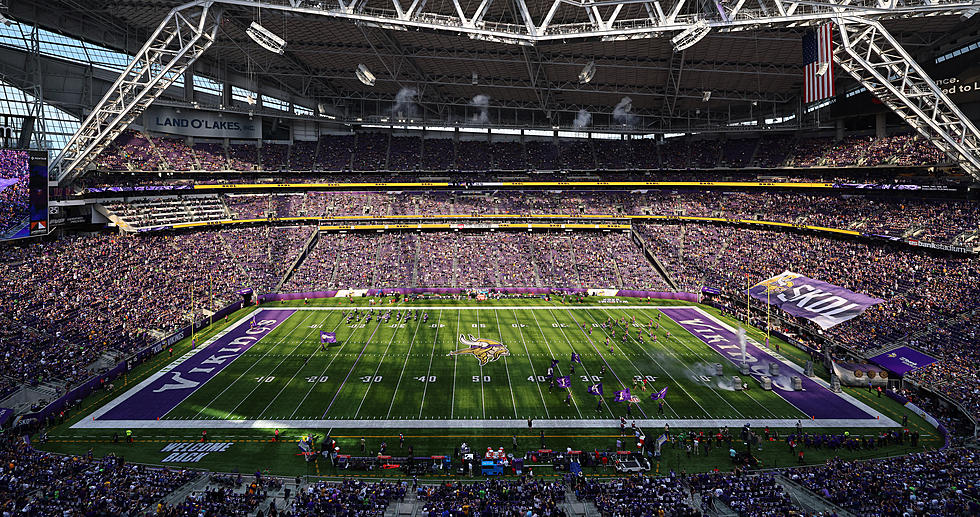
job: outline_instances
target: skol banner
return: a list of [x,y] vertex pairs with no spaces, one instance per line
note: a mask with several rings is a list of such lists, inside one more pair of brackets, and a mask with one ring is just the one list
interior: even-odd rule
[[145,128],[149,131],[185,136],[209,138],[250,139],[261,139],[261,120],[258,116],[251,119],[247,115],[187,109],[178,110],[166,107],[158,107],[147,110],[143,118]]
[[754,298],[778,307],[791,315],[811,320],[825,330],[857,316],[869,307],[884,302],[884,300],[870,297],[837,286],[788,271],[753,285],[748,292]]

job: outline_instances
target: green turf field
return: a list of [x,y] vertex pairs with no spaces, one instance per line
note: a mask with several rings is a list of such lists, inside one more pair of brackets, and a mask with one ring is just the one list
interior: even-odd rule
[[[626,404],[610,401],[613,391],[631,387],[641,398],[646,416],[655,416],[658,407],[646,397],[655,388],[670,387],[664,406],[664,418],[758,418],[791,419],[807,417],[776,394],[758,389],[737,392],[720,388],[710,365],[723,363],[726,377],[737,375],[736,367],[666,317],[660,318],[659,329],[649,328],[650,319],[657,323],[658,309],[612,306],[606,309],[495,307],[476,306],[420,309],[390,308],[376,309],[374,318],[346,321],[349,310],[299,310],[162,419],[316,420],[321,419],[525,419],[612,418],[626,415]],[[462,342],[471,336],[501,342],[508,351],[483,365],[471,354],[449,355],[468,346]],[[555,375],[571,375],[571,403],[566,402],[566,390],[551,387],[545,376],[553,358],[560,360]],[[429,314],[426,323],[421,316],[404,321],[393,317],[385,322],[376,315],[391,310],[392,314]],[[336,332],[338,343],[324,350],[319,343],[320,330]],[[589,386],[602,382],[605,395],[598,410],[598,397],[586,393]],[[646,334],[642,346],[636,338],[637,325],[658,336],[654,344]],[[604,341],[615,330],[617,338],[611,354]],[[601,324],[611,319],[629,321],[603,330]],[[582,358],[572,371],[570,358],[573,352]],[[620,337],[627,328],[634,331],[624,345]],[[634,379],[647,379],[646,393],[635,383]],[[641,412],[633,408],[633,417],[641,417]],[[584,323],[592,335],[581,329]]]

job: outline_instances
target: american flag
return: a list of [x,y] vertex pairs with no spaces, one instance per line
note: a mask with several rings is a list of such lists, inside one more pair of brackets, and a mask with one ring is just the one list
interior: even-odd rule
[[814,29],[810,29],[804,34],[802,43],[804,72],[804,103],[816,102],[835,95],[834,84],[834,77],[832,64],[833,42],[833,23],[829,22]]

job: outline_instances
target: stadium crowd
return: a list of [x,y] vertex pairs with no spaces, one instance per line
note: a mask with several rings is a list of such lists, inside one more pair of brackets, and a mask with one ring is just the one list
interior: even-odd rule
[[640,517],[652,515],[666,515],[684,517],[702,515],[694,509],[688,497],[685,480],[672,473],[663,477],[638,476],[606,481],[596,481],[586,480],[578,484],[575,494],[578,498],[593,503],[603,515],[617,515],[627,517]]
[[216,310],[237,299],[235,292],[248,286],[260,292],[273,291],[312,230],[298,227],[257,227],[208,232],[146,235],[135,237],[114,235],[68,236],[57,240],[22,244],[8,243],[0,247],[0,260],[6,272],[0,279],[0,302],[5,309],[0,314],[0,365],[6,377],[33,384],[50,381],[60,384],[75,384],[95,373],[86,368],[105,353],[124,356],[187,321],[192,307],[199,318],[205,310]]
[[661,141],[645,138],[628,140],[584,139],[490,141],[483,139],[424,138],[373,132],[350,134],[322,135],[318,140],[258,145],[233,143],[226,148],[215,142],[200,142],[190,145],[179,139],[155,136],[130,130],[119,136],[97,162],[99,169],[114,171],[254,171],[311,171],[376,171],[456,170],[460,171],[593,170],[657,169],[686,170],[720,168],[771,167],[921,166],[946,162],[943,153],[919,136],[900,134],[876,139],[866,136],[847,137],[839,141],[825,137],[796,138],[789,136],[716,140],[688,138],[672,138]]
[[701,474],[691,476],[690,483],[692,489],[701,493],[701,507],[707,509],[716,509],[716,500],[721,502],[736,512],[741,517],[761,517],[789,515],[795,512],[796,508],[789,496],[770,473],[748,476],[737,468],[733,473],[721,474]]
[[[943,243],[958,243],[975,236],[980,222],[980,212],[976,202],[950,199],[920,199],[814,195],[805,193],[649,190],[644,192],[600,191],[541,192],[537,191],[458,192],[315,192],[274,195],[228,195],[221,198],[229,211],[239,219],[264,218],[269,211],[276,217],[329,217],[394,216],[497,215],[508,216],[525,214],[579,216],[595,215],[614,216],[677,215],[747,220],[757,220],[843,229],[862,233]],[[145,217],[143,224],[152,224],[152,211],[143,210],[128,217]],[[165,218],[170,213],[160,208],[156,217]]]
[[668,285],[646,260],[627,234],[621,232],[599,233],[586,232],[565,234],[504,232],[496,233],[405,233],[374,234],[320,234],[316,245],[282,288],[287,292],[309,292],[348,288],[441,287],[577,287],[669,291]]
[[66,456],[37,451],[7,433],[0,436],[0,515],[57,515],[72,516],[95,515],[140,515],[154,513],[160,500],[199,475],[182,469],[150,468],[126,463],[112,454],[101,459],[90,456]]
[[529,515],[560,517],[566,514],[560,506],[565,500],[566,487],[561,483],[540,481],[524,478],[515,481],[494,479],[483,482],[471,483],[448,482],[440,485],[421,486],[417,488],[417,496],[421,503],[421,517],[480,515],[489,515],[505,517],[518,517]]
[[26,217],[29,206],[30,194],[28,164],[28,153],[24,151],[0,150],[0,236],[5,236],[13,230],[16,230]]
[[900,457],[858,462],[851,462],[834,459],[821,466],[794,469],[784,472],[787,477],[857,515],[927,515],[936,517],[977,515],[980,510],[980,452],[972,448],[916,453]]

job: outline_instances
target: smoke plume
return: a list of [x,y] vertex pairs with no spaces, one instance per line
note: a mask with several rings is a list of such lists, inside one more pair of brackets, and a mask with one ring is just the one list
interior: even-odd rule
[[489,96],[482,94],[478,94],[470,101],[469,105],[472,107],[477,108],[478,112],[473,114],[470,121],[477,124],[486,124],[489,120],[488,116]]
[[626,125],[632,125],[634,117],[631,113],[632,107],[632,101],[630,97],[623,97],[619,103],[614,108],[612,116],[614,121],[619,124]]
[[418,94],[417,89],[405,87],[401,89],[396,95],[394,104],[391,109],[392,114],[397,118],[414,118],[417,111],[415,100]]

